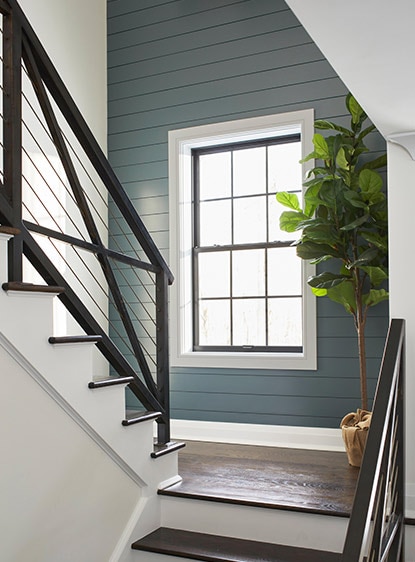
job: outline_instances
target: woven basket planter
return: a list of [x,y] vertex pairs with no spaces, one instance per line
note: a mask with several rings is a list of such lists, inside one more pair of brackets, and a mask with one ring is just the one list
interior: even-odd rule
[[342,430],[342,435],[346,451],[349,464],[355,467],[360,467],[366,443],[367,436],[371,421],[372,413],[365,410],[358,409],[357,412],[353,412],[346,415],[342,420],[340,426]]

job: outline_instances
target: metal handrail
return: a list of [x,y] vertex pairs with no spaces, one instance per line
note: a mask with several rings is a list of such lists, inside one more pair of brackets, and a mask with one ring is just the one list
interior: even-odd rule
[[[23,258],[27,259],[48,285],[64,286],[65,290],[59,298],[87,335],[101,335],[97,346],[118,376],[132,376],[131,389],[146,409],[161,412],[158,422],[158,440],[161,445],[170,441],[168,334],[167,310],[168,300],[168,287],[173,281],[173,275],[124,190],[89,128],[16,0],[0,0],[0,11],[3,46],[2,50],[3,136],[0,143],[3,156],[4,181],[0,181],[0,223],[17,229],[21,232],[10,241],[9,258],[9,281],[23,281]],[[35,114],[47,136],[47,142],[53,143],[60,160],[68,185],[63,186],[70,197],[70,206],[76,207],[81,224],[68,216],[72,229],[69,233],[60,228],[51,215],[46,225],[37,220],[25,201],[22,186],[23,162],[32,160],[24,145],[24,134],[34,135],[23,118],[23,102],[35,112],[24,92],[24,80],[32,84],[39,115]],[[85,252],[96,257],[103,282],[95,280],[100,291],[108,294],[110,305],[117,310],[121,330],[112,330],[118,338],[125,334],[127,340],[125,344],[135,361],[130,361],[113,340],[106,326],[101,324],[78,294],[77,287],[71,285],[38,241],[41,234],[55,249],[61,243],[73,249],[88,275],[92,272],[80,255]],[[141,255],[131,251],[125,254],[119,248],[109,247],[103,238],[102,227],[107,221],[99,216],[81,180],[79,166],[85,160],[91,166],[102,187],[117,209],[128,232],[135,240],[130,249],[141,248]],[[153,315],[143,306],[151,321],[156,324],[155,337],[145,326],[142,330],[154,349],[154,358],[138,336],[136,326],[140,321],[122,292],[119,281],[125,282],[126,276],[121,267],[148,275],[147,283],[153,283],[151,292],[143,282],[144,290],[155,295],[152,299]],[[66,136],[65,127],[72,133],[82,154],[81,158]],[[35,186],[25,177],[25,185],[39,197]],[[43,176],[42,181],[53,194],[52,188]],[[104,235],[112,239],[109,229]],[[84,166],[85,177],[89,173]],[[55,193],[57,203],[62,204]]]
[[372,419],[356,489],[355,498],[349,523],[341,560],[343,562],[404,562],[405,473],[404,390],[405,348],[405,321],[401,319],[392,319],[387,338],[374,402]]

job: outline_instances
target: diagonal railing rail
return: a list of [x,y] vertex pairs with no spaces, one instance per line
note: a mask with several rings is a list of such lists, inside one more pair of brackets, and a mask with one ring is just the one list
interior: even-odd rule
[[404,487],[405,479],[404,452],[405,444],[404,421],[405,322],[401,319],[392,319],[389,330],[381,367],[380,375],[376,392],[371,423],[356,490],[354,503],[343,550],[341,562],[404,562],[404,534],[405,500]]
[[120,376],[134,376],[130,388],[146,410],[162,412],[158,420],[158,442],[163,445],[170,440],[169,415],[168,305],[168,287],[174,279],[162,255],[156,246],[16,0],[0,0],[0,63],[0,113],[2,127],[0,133],[0,224],[16,228],[21,232],[10,241],[9,262],[9,281],[22,281],[40,276],[46,284],[64,286],[66,291],[58,297],[87,335],[101,335],[97,346],[111,367],[111,372]]

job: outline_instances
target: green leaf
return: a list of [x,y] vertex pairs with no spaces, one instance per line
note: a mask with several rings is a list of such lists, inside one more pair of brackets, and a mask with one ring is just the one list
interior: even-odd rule
[[281,192],[277,192],[276,194],[276,198],[278,202],[284,206],[296,211],[300,211],[300,206],[299,202],[298,197],[295,193]]
[[362,208],[366,210],[368,209],[368,208],[367,204],[363,201],[360,195],[360,194],[355,191],[351,190],[344,192],[344,198],[352,205],[357,208]]
[[389,296],[389,294],[386,290],[382,289],[372,289],[368,294],[364,295],[363,296],[363,303],[368,307],[374,306],[375,305],[385,300],[388,300]]
[[316,157],[321,159],[326,160],[330,158],[330,155],[327,142],[325,138],[321,135],[321,134],[317,133],[313,135],[313,143],[315,148],[314,152],[316,155]]
[[366,214],[356,219],[350,223],[340,228],[340,230],[344,231],[348,231],[353,230],[357,228],[368,221],[370,215]]
[[315,128],[323,130],[335,130],[344,134],[348,136],[352,136],[352,132],[346,128],[332,122],[324,120],[316,120],[314,123]]
[[312,287],[311,288],[312,292],[315,296],[320,297],[326,296],[327,294],[327,289],[323,289]]
[[333,301],[338,303],[342,305],[349,314],[355,315],[357,309],[355,296],[354,287],[353,283],[349,280],[335,286],[327,291],[327,296]]
[[323,260],[327,259],[331,257],[339,257],[338,253],[335,249],[330,246],[326,244],[320,244],[315,242],[309,241],[305,241],[300,243],[297,247],[297,254],[301,259],[310,260]]
[[368,169],[363,169],[359,174],[359,182],[362,192],[370,199],[371,194],[377,193],[381,191],[383,183],[380,175],[372,170]]
[[378,286],[384,281],[388,279],[388,273],[384,268],[371,266],[364,266],[360,268],[367,273],[371,282],[372,286]]
[[378,169],[386,166],[387,164],[387,155],[385,154],[377,158],[362,165],[361,170],[368,169]]
[[362,231],[364,232],[361,232],[361,236],[368,242],[372,244],[382,251],[386,253],[388,248],[388,240],[386,235],[382,236],[378,233],[366,232]]
[[301,227],[303,230],[303,237],[308,240],[317,242],[321,244],[326,244],[331,246],[339,241],[339,238],[334,230],[330,224],[316,224],[314,219],[310,219],[312,220],[302,222]]
[[360,267],[367,264],[371,261],[378,256],[378,252],[377,248],[370,248],[366,250],[365,250],[355,261],[348,265],[348,269],[350,269],[354,267]]
[[312,287],[320,289],[330,289],[343,282],[350,279],[350,276],[339,275],[329,272],[323,272],[318,275],[310,277],[306,282]]
[[345,151],[343,147],[341,147],[337,154],[336,161],[336,163],[338,167],[344,170],[349,170],[349,164],[346,158]]
[[352,118],[352,122],[355,124],[359,124],[364,116],[365,116],[365,114],[362,108],[355,98],[351,95],[349,95],[346,99],[346,104],[350,113]]
[[302,212],[292,211],[285,211],[281,213],[279,221],[280,229],[287,232],[294,232],[300,229],[300,223],[308,218]]

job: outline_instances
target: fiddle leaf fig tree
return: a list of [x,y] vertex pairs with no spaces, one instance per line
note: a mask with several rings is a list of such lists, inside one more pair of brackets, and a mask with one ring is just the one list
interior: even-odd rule
[[353,317],[358,339],[361,399],[361,409],[368,410],[365,328],[369,308],[388,298],[388,293],[383,286],[388,277],[387,216],[387,203],[382,187],[382,179],[377,170],[386,165],[386,154],[371,159],[364,141],[368,134],[375,130],[374,124],[364,127],[367,116],[354,97],[349,93],[346,98],[346,105],[351,121],[349,129],[328,121],[316,120],[314,128],[327,131],[324,136],[319,133],[314,134],[313,140],[314,150],[300,162],[315,159],[316,165],[307,176],[303,205],[295,194],[287,192],[278,192],[276,196],[279,203],[289,208],[280,215],[280,229],[289,232],[300,232],[300,237],[295,243],[298,257],[316,264],[325,262],[322,272],[309,278],[308,283],[316,296],[326,296],[343,306]]

